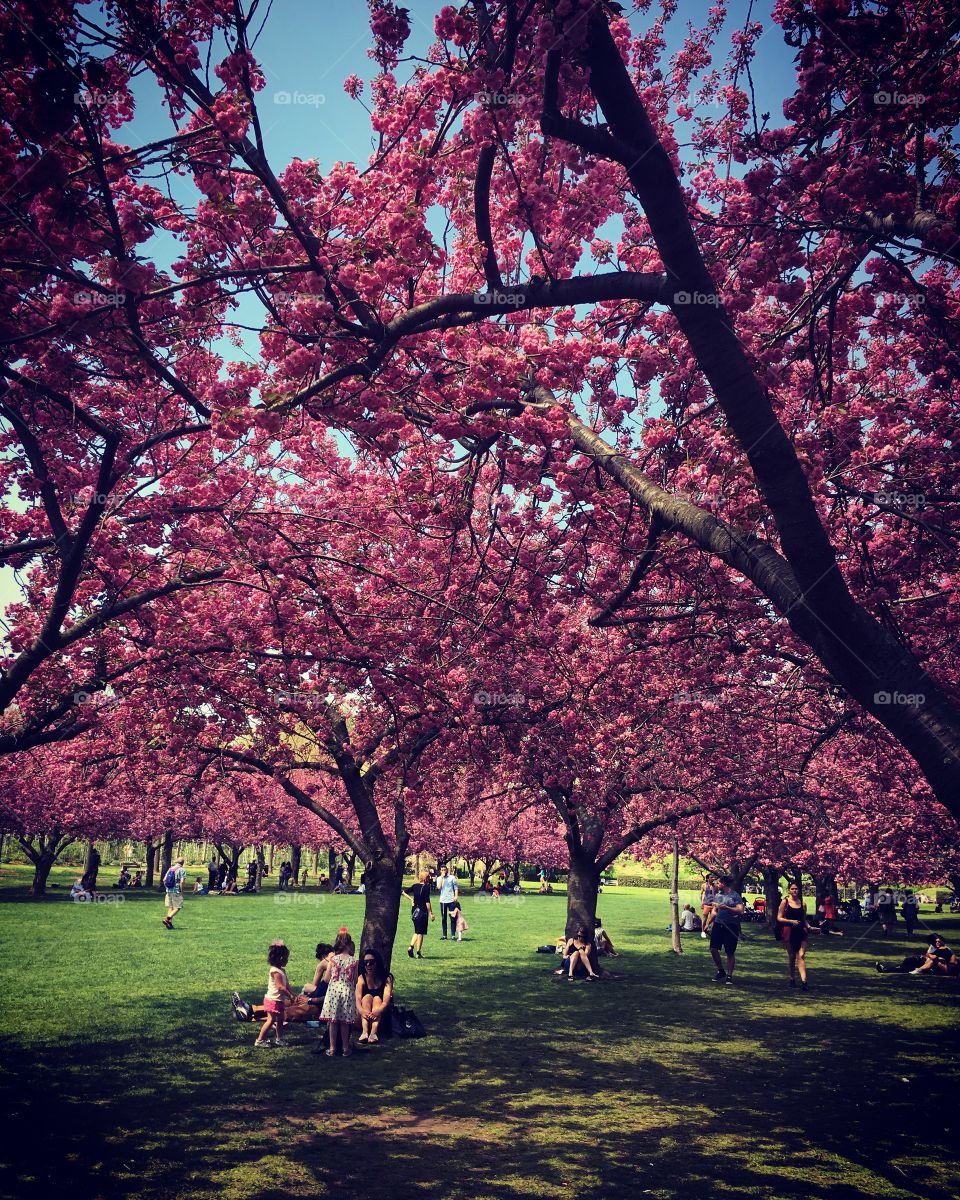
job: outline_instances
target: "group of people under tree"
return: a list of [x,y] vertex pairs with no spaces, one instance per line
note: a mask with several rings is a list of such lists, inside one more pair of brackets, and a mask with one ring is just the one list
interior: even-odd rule
[[[313,1020],[327,1024],[329,1043],[326,1055],[332,1057],[339,1052],[346,1057],[352,1053],[351,1034],[359,1026],[358,1045],[375,1045],[383,1037],[390,1038],[394,981],[378,951],[372,948],[363,949],[358,960],[355,953],[355,943],[346,928],[342,926],[332,946],[321,942],[316,949],[317,965],[312,982],[296,997],[292,991],[286,969],[290,951],[282,941],[273,942],[268,950],[268,979],[262,1006],[251,1007],[249,1017],[263,1021],[254,1046],[269,1047],[272,1032],[274,1045],[285,1047],[284,1030],[287,1023]],[[234,1011],[245,1016],[242,1003],[234,992]]]

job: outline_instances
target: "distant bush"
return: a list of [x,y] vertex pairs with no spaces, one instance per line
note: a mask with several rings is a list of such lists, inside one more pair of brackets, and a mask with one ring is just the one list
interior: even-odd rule
[[[617,877],[616,886],[623,887],[636,887],[669,890],[669,879],[638,876],[622,876]],[[679,883],[680,890],[699,890],[701,880],[697,879],[686,879],[680,878]]]

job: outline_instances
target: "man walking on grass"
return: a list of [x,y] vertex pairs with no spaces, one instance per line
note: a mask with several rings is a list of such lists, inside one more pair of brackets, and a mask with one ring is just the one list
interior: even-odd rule
[[441,940],[447,940],[448,914],[450,918],[450,933],[453,938],[456,934],[455,919],[450,913],[455,909],[458,898],[458,882],[456,874],[451,874],[446,866],[442,866],[437,882],[441,910],[442,926]]
[[183,883],[186,873],[184,867],[184,860],[181,856],[165,873],[163,883],[165,890],[165,916],[162,923],[168,929],[173,930],[172,918],[181,910],[183,904]]
[[[735,966],[735,958],[741,930],[741,916],[745,909],[743,898],[733,887],[733,879],[728,876],[722,876],[713,899],[714,919],[710,935],[710,951],[717,969],[713,981],[732,985]],[[721,958],[721,950],[726,956],[726,967]]]

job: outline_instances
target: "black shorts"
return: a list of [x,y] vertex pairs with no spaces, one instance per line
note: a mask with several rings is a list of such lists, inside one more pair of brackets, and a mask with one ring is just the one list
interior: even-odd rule
[[429,915],[425,909],[421,911],[420,918],[413,920],[414,931],[415,935],[426,935],[428,929],[429,919]]
[[[798,952],[807,940],[807,928],[804,926],[788,926],[789,932],[789,936],[788,943],[794,952]],[[825,920],[824,924],[828,924]]]
[[739,932],[731,927],[715,922],[710,933],[710,946],[712,950],[722,951],[731,956],[735,954],[739,939]]

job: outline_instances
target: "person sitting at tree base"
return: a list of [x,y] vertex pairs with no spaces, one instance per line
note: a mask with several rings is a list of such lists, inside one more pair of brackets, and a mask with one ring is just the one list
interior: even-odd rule
[[619,955],[615,949],[609,935],[603,930],[601,918],[597,917],[594,922],[594,942],[597,955],[602,956],[618,957]]
[[585,977],[591,981],[600,978],[596,969],[596,948],[589,932],[581,927],[574,936],[567,939],[563,951],[563,965],[555,974],[565,976],[570,984],[577,978]]

